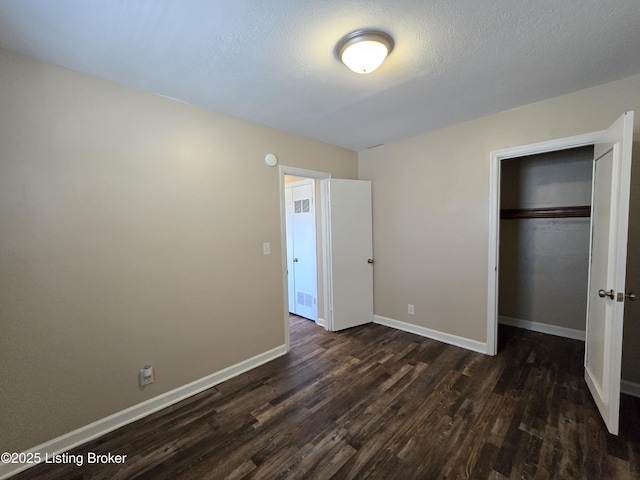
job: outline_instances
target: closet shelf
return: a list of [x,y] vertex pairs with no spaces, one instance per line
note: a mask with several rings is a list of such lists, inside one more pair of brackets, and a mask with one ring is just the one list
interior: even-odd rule
[[515,219],[538,218],[562,218],[585,217],[590,217],[591,213],[591,205],[584,205],[582,206],[575,206],[553,207],[537,208],[515,209],[502,209],[500,213],[500,219]]

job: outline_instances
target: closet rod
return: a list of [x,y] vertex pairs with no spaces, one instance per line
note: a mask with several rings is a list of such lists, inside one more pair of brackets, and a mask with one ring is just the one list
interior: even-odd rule
[[542,208],[510,209],[502,209],[500,215],[500,219],[514,219],[537,218],[563,218],[586,217],[590,217],[591,213],[591,205],[584,205],[582,206],[546,207]]

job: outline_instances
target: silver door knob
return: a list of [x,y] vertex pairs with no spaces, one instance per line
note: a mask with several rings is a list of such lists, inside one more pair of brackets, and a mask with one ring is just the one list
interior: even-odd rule
[[631,301],[635,301],[637,297],[635,293],[634,292],[630,292],[626,294],[625,293],[625,297],[629,300]]
[[602,298],[608,297],[612,299],[614,299],[614,292],[612,288],[609,292],[608,292],[603,289],[601,289],[598,291],[598,295]]
[[299,261],[298,258],[293,258],[293,262],[298,262]]
[[374,262],[375,261],[371,258],[370,257],[367,261],[369,264],[373,264]]

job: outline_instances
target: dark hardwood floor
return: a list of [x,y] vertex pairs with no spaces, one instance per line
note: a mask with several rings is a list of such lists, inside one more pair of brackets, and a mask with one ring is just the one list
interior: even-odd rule
[[621,436],[608,435],[583,380],[583,343],[504,326],[500,327],[500,354],[493,358],[374,324],[331,334],[309,321],[292,316],[292,353],[68,452],[86,457],[87,452],[127,454],[123,465],[40,465],[15,476],[19,479],[168,478],[192,479],[377,478],[381,479],[492,478],[625,479],[640,478],[640,400],[622,395]]

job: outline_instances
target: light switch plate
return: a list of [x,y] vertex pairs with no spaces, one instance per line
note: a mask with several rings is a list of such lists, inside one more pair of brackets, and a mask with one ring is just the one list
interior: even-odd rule
[[268,255],[271,253],[270,248],[270,242],[266,242],[264,243],[263,244],[263,255]]

